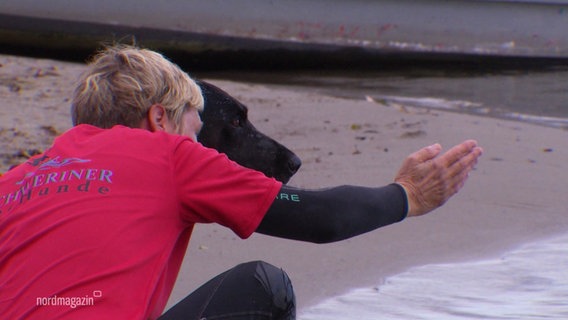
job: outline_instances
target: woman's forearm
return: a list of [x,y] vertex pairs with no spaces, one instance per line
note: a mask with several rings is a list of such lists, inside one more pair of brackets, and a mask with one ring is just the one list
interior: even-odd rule
[[351,186],[342,186],[321,190],[306,190],[283,186],[277,198],[272,205],[258,228],[256,232],[279,237],[317,243],[328,243],[353,237],[402,220],[406,217],[408,209],[405,191],[400,185],[392,184],[384,187],[374,188]]

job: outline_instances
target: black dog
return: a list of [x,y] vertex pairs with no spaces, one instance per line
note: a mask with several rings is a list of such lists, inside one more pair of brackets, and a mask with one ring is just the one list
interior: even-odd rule
[[213,148],[226,155],[232,160],[243,166],[263,172],[267,176],[273,177],[284,183],[288,182],[301,166],[301,160],[291,151],[279,143],[257,130],[248,119],[248,108],[244,105],[219,88],[204,81],[196,81],[201,88],[205,102],[205,106],[201,115],[203,126],[198,136],[198,141],[207,147]]

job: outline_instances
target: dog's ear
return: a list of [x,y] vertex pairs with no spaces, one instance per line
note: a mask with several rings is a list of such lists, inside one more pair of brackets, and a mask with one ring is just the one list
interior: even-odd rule
[[202,94],[202,95],[206,101],[205,100],[205,105],[207,104],[207,100],[213,95],[212,89],[216,87],[205,81],[199,80],[195,80],[196,84],[200,87]]
[[217,104],[221,105],[226,104],[235,104],[239,102],[232,97],[232,96],[220,88],[212,84],[205,81],[200,80],[196,80],[196,83],[200,86],[205,102],[205,108],[209,102],[211,104]]

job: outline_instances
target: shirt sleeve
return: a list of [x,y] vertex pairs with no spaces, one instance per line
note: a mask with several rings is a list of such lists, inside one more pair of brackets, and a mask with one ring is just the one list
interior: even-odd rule
[[266,177],[263,173],[243,167],[232,161],[225,155],[187,139],[179,139],[174,152],[174,180],[177,184],[178,195],[181,205],[181,216],[182,220],[193,223],[218,223],[231,229],[241,238],[247,238],[255,231],[274,200],[282,184],[275,179]]

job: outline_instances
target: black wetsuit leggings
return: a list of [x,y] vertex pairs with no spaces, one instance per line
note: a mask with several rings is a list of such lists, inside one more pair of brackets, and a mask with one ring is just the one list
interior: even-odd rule
[[239,265],[217,276],[202,286],[175,305],[159,318],[159,320],[202,319],[295,319],[295,298],[291,282],[286,273],[282,270],[262,261],[255,261]]

